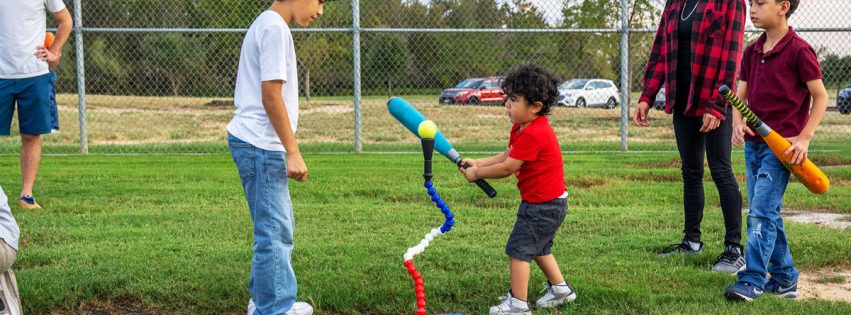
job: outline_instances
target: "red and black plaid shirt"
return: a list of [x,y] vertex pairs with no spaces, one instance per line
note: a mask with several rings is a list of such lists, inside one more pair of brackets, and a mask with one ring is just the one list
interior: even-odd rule
[[[721,119],[726,119],[726,101],[719,94],[718,88],[724,84],[734,89],[736,76],[742,55],[746,8],[744,0],[701,0],[696,8],[691,39],[692,55],[690,91],[689,100],[685,108],[685,116],[701,116],[707,112]],[[643,89],[639,102],[652,102],[664,82],[666,89],[666,113],[672,113],[677,87],[676,77],[678,49],[678,20],[685,0],[669,0],[664,9],[644,76]]]

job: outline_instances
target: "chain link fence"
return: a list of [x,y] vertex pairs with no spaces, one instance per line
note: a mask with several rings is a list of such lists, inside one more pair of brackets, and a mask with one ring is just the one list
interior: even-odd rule
[[[300,85],[300,122],[297,137],[304,152],[415,151],[417,143],[387,112],[385,105],[389,96],[403,96],[434,121],[461,151],[500,151],[507,144],[509,123],[499,94],[498,79],[513,67],[525,63],[537,63],[552,71],[574,88],[549,118],[565,150],[617,151],[627,147],[631,150],[675,150],[670,116],[653,110],[651,128],[635,128],[621,107],[636,103],[640,91],[641,79],[664,0],[628,0],[625,17],[628,32],[623,31],[620,0],[340,0],[327,3],[324,16],[309,28],[294,27]],[[243,33],[257,15],[269,6],[272,0],[159,0],[129,1],[87,0],[78,4],[81,12],[74,12],[75,3],[67,2],[81,36],[69,40],[57,75],[60,132],[43,137],[44,153],[99,153],[122,154],[211,153],[226,152],[226,125],[233,113],[233,90]],[[846,141],[851,133],[851,96],[840,92],[851,84],[851,21],[847,17],[851,3],[839,0],[804,0],[790,22],[818,51],[830,97],[829,111],[812,146],[822,148]],[[14,154],[21,151],[15,117],[12,137],[0,137],[0,154]],[[749,24],[748,42],[754,41],[760,33]],[[628,54],[622,58],[622,39],[626,36]]]

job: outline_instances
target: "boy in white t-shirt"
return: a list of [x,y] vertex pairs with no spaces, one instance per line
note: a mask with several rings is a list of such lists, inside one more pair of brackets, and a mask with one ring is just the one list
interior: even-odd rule
[[[33,196],[33,188],[41,157],[41,135],[51,133],[50,99],[51,77],[48,71],[55,70],[60,62],[61,52],[73,26],[71,17],[62,0],[0,0],[0,68],[0,135],[10,135],[13,112],[17,109],[18,113],[19,129],[22,142],[21,161],[22,185],[18,203],[22,208],[29,209],[41,208]],[[50,49],[44,48],[46,29],[46,12],[51,13],[58,25],[55,40]]]
[[248,314],[312,314],[312,308],[308,303],[296,302],[297,284],[291,261],[293,243],[294,218],[288,187],[288,177],[303,183],[307,178],[307,167],[301,155],[294,135],[298,119],[298,88],[295,49],[289,24],[293,22],[306,27],[323,13],[325,0],[276,0],[269,9],[258,16],[247,31],[241,50],[234,99],[237,108],[233,118],[227,126],[229,148],[241,179],[254,227],[253,256],[248,288],[251,298],[248,305]]

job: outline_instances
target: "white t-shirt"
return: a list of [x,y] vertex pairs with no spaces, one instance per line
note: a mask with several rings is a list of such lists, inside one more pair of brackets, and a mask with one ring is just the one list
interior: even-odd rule
[[[0,238],[6,243],[17,251],[20,231],[15,219],[12,214],[9,206],[7,197],[1,186],[0,188]],[[5,0],[0,0],[1,1],[7,1]]]
[[1,0],[0,5],[0,79],[18,79],[35,77],[49,72],[47,63],[38,59],[35,55],[36,47],[44,43],[46,31],[46,12],[56,13],[66,8],[62,0]]
[[236,137],[259,148],[270,151],[286,151],[268,118],[262,102],[262,81],[283,80],[282,95],[293,131],[295,134],[298,120],[298,88],[295,47],[290,29],[280,15],[272,11],[266,11],[258,16],[247,31],[241,50],[235,90],[234,101],[237,108],[233,117],[226,130]]

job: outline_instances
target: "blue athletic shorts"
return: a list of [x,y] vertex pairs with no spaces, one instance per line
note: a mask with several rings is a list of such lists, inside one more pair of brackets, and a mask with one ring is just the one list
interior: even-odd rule
[[0,135],[10,135],[11,120],[15,109],[17,106],[20,133],[34,135],[48,134],[51,132],[50,97],[51,76],[49,73],[37,77],[18,79],[0,79]]

